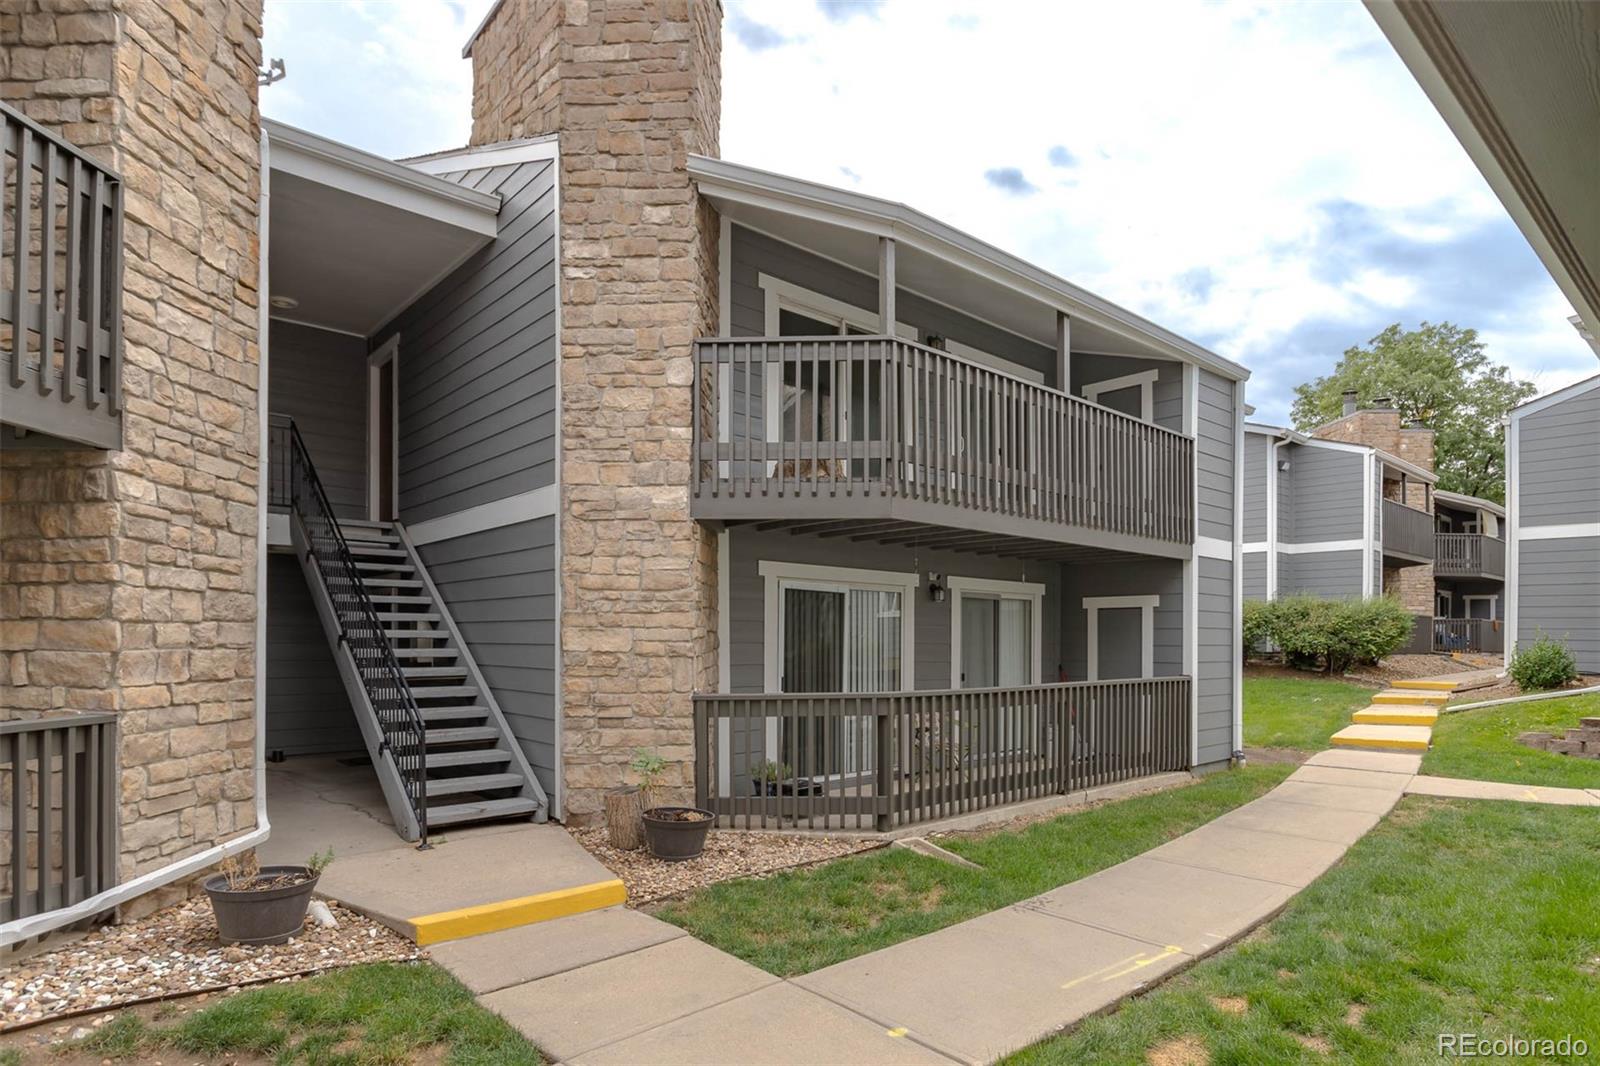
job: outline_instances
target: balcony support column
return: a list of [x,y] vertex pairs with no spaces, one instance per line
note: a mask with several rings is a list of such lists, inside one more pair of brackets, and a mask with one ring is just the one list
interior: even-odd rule
[[896,308],[896,243],[892,238],[880,237],[879,244],[879,332],[886,336],[895,336]]
[[1070,349],[1071,317],[1058,309],[1056,327],[1056,388],[1062,392],[1071,394],[1071,360]]

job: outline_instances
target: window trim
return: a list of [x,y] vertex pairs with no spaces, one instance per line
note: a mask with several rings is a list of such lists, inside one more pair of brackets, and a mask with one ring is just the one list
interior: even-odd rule
[[781,604],[782,588],[785,584],[838,586],[902,592],[902,692],[915,689],[915,604],[921,583],[920,574],[797,563],[775,560],[761,560],[757,566],[764,585],[764,686],[767,693],[780,693],[781,649]]
[[[1453,616],[1454,598],[1453,590],[1446,588],[1436,588],[1434,609],[1437,617],[1449,618]],[[1439,603],[1441,596],[1447,605],[1444,615],[1438,615]]]
[[1085,597],[1082,601],[1083,608],[1087,613],[1087,646],[1086,681],[1098,681],[1099,613],[1101,609],[1142,608],[1141,631],[1141,670],[1143,679],[1153,677],[1154,609],[1160,605],[1160,595],[1127,595],[1119,596]]
[[1490,612],[1489,621],[1500,621],[1500,608],[1499,601],[1501,596],[1497,593],[1489,594],[1463,594],[1464,618],[1472,619],[1471,610],[1473,601],[1480,600],[1490,600]]
[[1105,393],[1136,387],[1140,388],[1140,420],[1153,424],[1153,386],[1159,377],[1159,370],[1147,370],[1103,381],[1086,383],[1080,388],[1082,398],[1105,408],[1099,397]]
[[1032,655],[1032,678],[1027,684],[1036,686],[1042,683],[1042,656],[1043,602],[1047,589],[1043,583],[951,576],[946,583],[951,595],[951,664],[950,689],[962,689],[962,598],[966,593],[987,599],[1010,599],[1031,603]]

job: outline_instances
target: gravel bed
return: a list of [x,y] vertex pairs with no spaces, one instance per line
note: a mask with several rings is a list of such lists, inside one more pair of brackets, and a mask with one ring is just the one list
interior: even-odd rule
[[729,830],[711,830],[701,857],[680,862],[665,862],[651,857],[645,849],[624,852],[610,846],[604,827],[569,830],[577,841],[624,882],[630,904],[637,905],[678,896],[721,881],[773,873],[787,868],[814,864],[883,846],[884,842],[871,839],[764,833]]
[[325,928],[308,919],[304,933],[279,946],[221,946],[208,899],[199,897],[131,922],[100,928],[69,945],[26,958],[0,970],[0,1030],[61,1015],[107,1008],[154,997],[185,994],[369,962],[410,960],[425,957],[415,944],[365,917],[329,902],[337,927]]

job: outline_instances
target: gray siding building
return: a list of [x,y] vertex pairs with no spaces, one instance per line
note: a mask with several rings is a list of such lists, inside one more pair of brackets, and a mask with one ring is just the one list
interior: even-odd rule
[[1576,656],[1580,671],[1600,673],[1600,379],[1599,375],[1523,405],[1511,413],[1508,430],[1508,471],[1509,573],[1507,579],[1508,656],[1542,634],[1565,642]]

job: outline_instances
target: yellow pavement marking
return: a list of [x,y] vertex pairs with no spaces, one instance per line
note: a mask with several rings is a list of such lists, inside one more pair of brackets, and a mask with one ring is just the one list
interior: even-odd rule
[[1128,974],[1182,952],[1180,947],[1168,945],[1163,951],[1155,955],[1139,959],[1121,970],[1101,978],[1102,982],[1114,979]]
[[414,931],[414,940],[420,945],[427,945],[536,923],[624,903],[626,899],[626,890],[622,880],[609,880],[533,895],[415,917],[408,920]]
[[1163,951],[1153,956],[1146,952],[1140,952],[1069,981],[1060,986],[1062,990],[1067,990],[1085,982],[1096,979],[1103,982],[1135,971],[1143,967],[1181,953],[1182,948],[1168,945]]
[[896,1038],[902,1038],[906,1036],[909,1031],[906,1027],[897,1027],[886,1030],[886,1035]]

